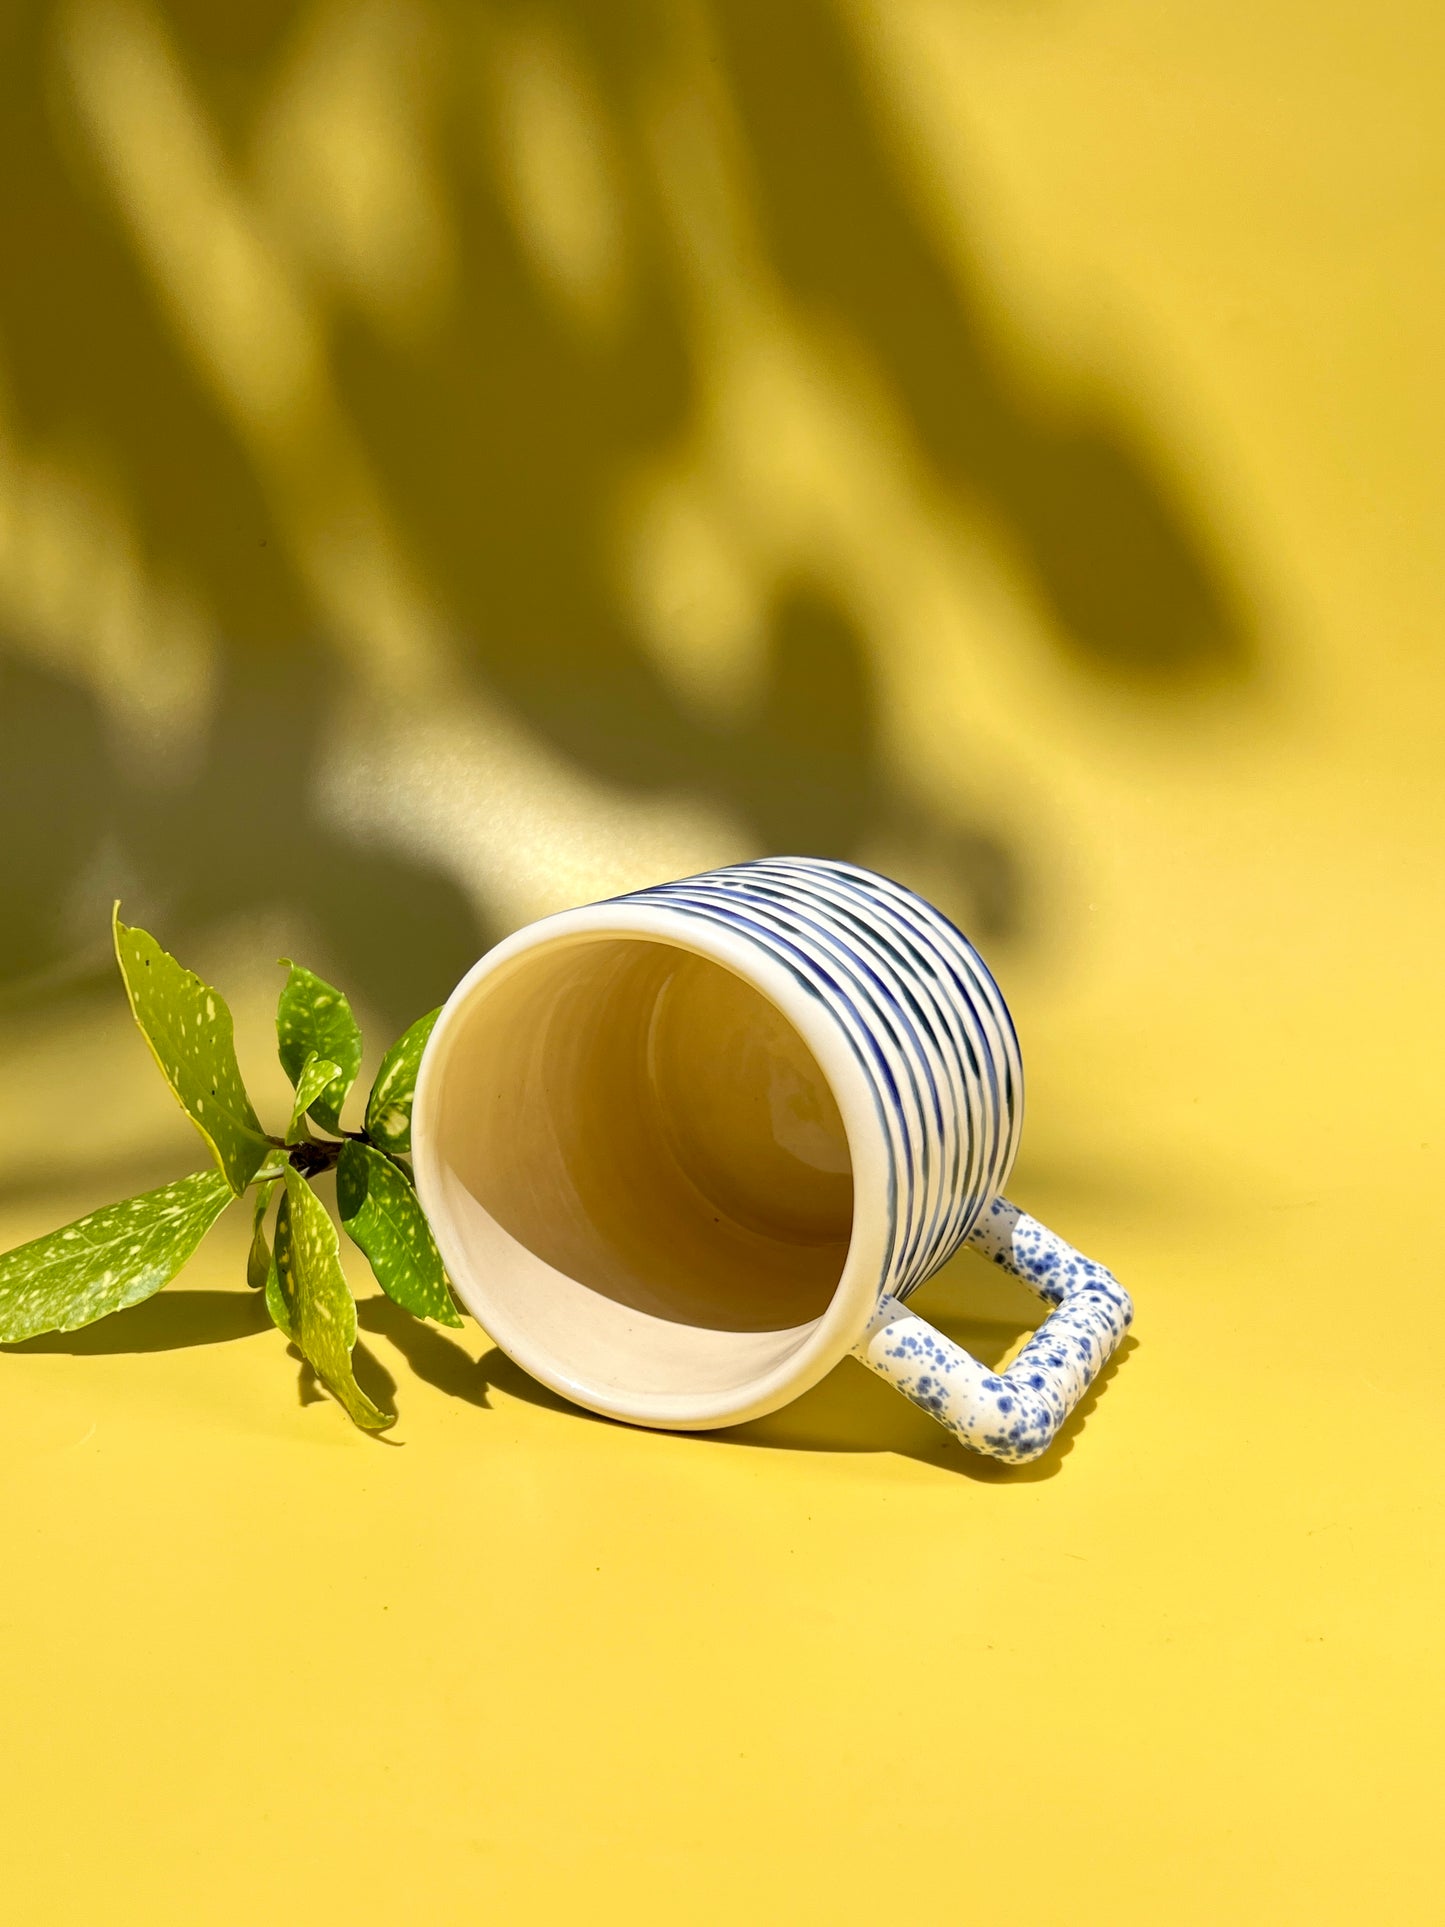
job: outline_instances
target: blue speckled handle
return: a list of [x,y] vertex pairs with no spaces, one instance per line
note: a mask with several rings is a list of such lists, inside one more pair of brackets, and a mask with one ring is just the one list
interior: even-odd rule
[[1054,1309],[1011,1366],[999,1373],[989,1369],[886,1292],[854,1354],[926,1412],[950,1428],[974,1451],[1017,1465],[1040,1457],[1123,1337],[1133,1319],[1132,1301],[1113,1276],[1003,1198],[998,1198],[968,1236],[968,1243],[1018,1278]]

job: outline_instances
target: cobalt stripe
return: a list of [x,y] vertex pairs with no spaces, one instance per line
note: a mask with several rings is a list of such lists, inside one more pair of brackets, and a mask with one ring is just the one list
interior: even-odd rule
[[804,989],[831,1009],[866,1076],[888,1148],[890,1232],[880,1289],[894,1299],[904,1298],[953,1255],[1000,1193],[1016,1153],[1023,1112],[1023,1067],[1014,1027],[994,979],[969,941],[942,914],[896,883],[839,861],[772,857],[634,893],[743,936],[783,965]]

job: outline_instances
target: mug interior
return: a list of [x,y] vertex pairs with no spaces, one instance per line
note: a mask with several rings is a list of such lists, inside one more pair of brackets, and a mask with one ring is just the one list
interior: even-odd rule
[[778,1008],[746,979],[708,957],[652,937],[607,936],[542,943],[481,980],[446,1021],[428,1109],[427,1198],[457,1288],[492,1334],[538,1376],[583,1402],[634,1416],[633,1403],[735,1394],[785,1365],[816,1329],[840,1284],[853,1230],[854,1186],[848,1140],[833,1089],[805,1040]]

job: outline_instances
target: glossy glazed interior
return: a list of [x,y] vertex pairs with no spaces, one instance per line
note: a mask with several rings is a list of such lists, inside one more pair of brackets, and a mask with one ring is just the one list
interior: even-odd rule
[[467,1255],[460,1287],[485,1325],[526,1332],[530,1368],[586,1400],[728,1392],[785,1362],[806,1340],[832,1299],[846,1260],[854,1213],[852,1173],[844,1128],[828,1082],[800,1035],[752,985],[714,961],[657,940],[612,937],[538,947],[483,982],[451,1027],[436,1119],[435,1167],[453,1240]]

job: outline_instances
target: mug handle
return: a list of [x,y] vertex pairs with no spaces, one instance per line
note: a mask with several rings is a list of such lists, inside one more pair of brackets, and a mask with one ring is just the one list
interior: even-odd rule
[[1017,1465],[1040,1457],[1123,1337],[1134,1317],[1131,1299],[1111,1274],[1005,1199],[998,1198],[965,1241],[1021,1281],[1054,1309],[1008,1369],[994,1372],[887,1293],[852,1353],[919,1407],[953,1430],[971,1450]]

